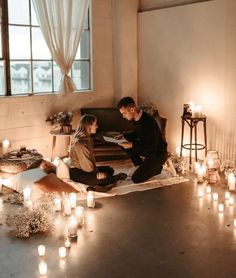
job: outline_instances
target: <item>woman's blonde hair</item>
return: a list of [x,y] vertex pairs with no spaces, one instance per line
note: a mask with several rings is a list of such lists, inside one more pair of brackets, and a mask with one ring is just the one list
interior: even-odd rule
[[78,139],[77,140],[81,138],[86,137],[89,135],[87,131],[89,126],[91,126],[97,119],[95,115],[91,114],[86,114],[81,117],[77,128],[74,137],[74,139]]

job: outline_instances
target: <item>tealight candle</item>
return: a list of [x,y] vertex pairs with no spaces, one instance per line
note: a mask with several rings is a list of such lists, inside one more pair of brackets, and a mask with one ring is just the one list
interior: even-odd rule
[[76,237],[77,235],[77,230],[78,224],[77,219],[73,216],[69,218],[68,223],[68,232],[70,237]]
[[71,246],[71,242],[69,238],[66,238],[65,242],[65,246],[66,248],[70,248]]
[[77,195],[76,193],[70,193],[69,195],[70,205],[71,203],[71,208],[75,208],[76,207]]
[[9,148],[10,144],[9,140],[5,139],[2,141],[2,145],[3,155],[7,153]]
[[209,186],[206,186],[206,193],[209,194],[211,193],[211,186],[207,185]]
[[203,197],[203,192],[202,188],[199,188],[198,191],[198,197],[201,198]]
[[218,201],[218,193],[213,193],[213,199],[214,201]]
[[47,263],[46,263],[43,261],[42,260],[39,264],[39,271],[40,275],[46,275],[47,273]]
[[84,223],[84,207],[80,206],[77,206],[75,210],[75,215],[77,219],[79,225],[83,225]]
[[59,254],[60,258],[65,258],[66,256],[66,247],[62,246],[63,247],[59,247]]
[[235,190],[236,179],[233,173],[230,173],[228,176],[227,181],[227,185],[228,183],[229,190]]
[[30,201],[31,189],[28,187],[27,187],[23,190],[23,194],[24,202]]
[[232,205],[234,204],[234,197],[231,196],[229,199],[229,204]]
[[228,200],[229,200],[230,196],[230,192],[228,191],[226,191],[224,195],[225,195],[225,199]]
[[61,211],[61,201],[60,197],[55,197],[54,200],[54,205],[55,211]]
[[64,214],[67,215],[71,215],[71,204],[69,198],[65,197],[64,202]]
[[41,256],[45,256],[45,252],[46,250],[45,245],[39,245],[38,248],[38,255]]
[[95,202],[94,193],[91,191],[90,190],[87,194],[87,206],[90,208],[94,208],[95,206]]
[[224,210],[224,204],[220,203],[219,205],[218,203],[218,210],[219,212],[223,212]]

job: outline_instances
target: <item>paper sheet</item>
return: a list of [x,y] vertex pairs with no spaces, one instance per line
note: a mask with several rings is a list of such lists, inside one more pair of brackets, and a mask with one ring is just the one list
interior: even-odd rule
[[111,137],[103,136],[104,140],[111,143],[121,144],[122,143],[129,142],[124,138],[120,139],[116,139]]

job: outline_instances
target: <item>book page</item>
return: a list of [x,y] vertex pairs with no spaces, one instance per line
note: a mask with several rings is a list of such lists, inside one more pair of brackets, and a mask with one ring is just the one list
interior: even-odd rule
[[122,143],[129,142],[124,138],[120,139],[116,139],[111,137],[103,136],[104,140],[111,143],[121,144]]

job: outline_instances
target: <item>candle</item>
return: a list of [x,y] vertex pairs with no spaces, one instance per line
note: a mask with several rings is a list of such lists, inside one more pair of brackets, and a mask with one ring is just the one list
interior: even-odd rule
[[77,219],[79,225],[83,225],[84,223],[84,207],[80,206],[78,206],[75,211],[75,215]]
[[206,193],[209,194],[211,193],[211,186],[207,185],[209,186],[206,186]]
[[91,191],[90,190],[87,194],[87,206],[90,208],[94,208],[95,206],[95,202],[94,193]]
[[216,183],[218,179],[218,171],[214,169],[208,169],[207,174],[208,178],[208,182],[211,183]]
[[76,207],[77,195],[76,193],[71,193],[70,192],[69,197],[71,208],[75,208]]
[[236,179],[233,173],[230,173],[228,176],[227,181],[227,185],[228,183],[229,190],[235,190],[235,187]]
[[200,163],[198,162],[194,162],[194,170],[195,174],[198,174],[198,171],[200,167]]
[[61,211],[61,201],[60,197],[55,197],[54,200],[54,205],[55,211]]
[[71,215],[71,204],[69,198],[65,197],[64,202],[64,214],[67,215]]
[[73,216],[69,218],[68,223],[68,233],[70,237],[76,237],[77,235],[77,230],[78,224],[77,219]]
[[65,258],[66,256],[66,247],[62,246],[63,247],[59,247],[59,254],[60,258]]
[[177,157],[180,157],[180,151],[181,151],[180,147],[176,147],[176,153]]
[[211,159],[213,158],[209,159],[207,163],[208,165],[208,169],[214,169],[215,167],[213,159]]
[[213,193],[213,199],[214,201],[218,201],[218,193]]
[[197,118],[202,117],[202,107],[199,105],[195,105],[194,107],[194,111],[193,116]]
[[224,210],[224,204],[220,203],[219,205],[218,203],[218,210],[219,212],[223,212]]
[[198,170],[198,180],[199,182],[203,182],[203,181],[205,174],[205,167],[204,166],[200,166]]
[[198,188],[198,197],[201,198],[203,197],[203,192],[202,188]]
[[234,204],[234,197],[231,196],[229,199],[229,204],[232,205]]
[[228,191],[226,191],[224,195],[225,195],[225,199],[228,200],[230,197],[230,192]]
[[5,139],[2,141],[3,155],[7,153],[9,148],[10,144],[9,140]]
[[60,158],[58,157],[57,157],[53,160],[52,164],[53,163],[56,167],[59,166],[60,162]]
[[45,245],[39,245],[38,248],[38,255],[41,256],[45,256],[45,252],[46,250]]
[[66,238],[65,242],[65,246],[66,248],[70,248],[71,246],[71,242],[69,238]]
[[24,202],[30,201],[31,189],[28,187],[27,187],[23,190],[23,194]]
[[39,264],[39,271],[40,275],[46,275],[47,273],[47,263],[46,263],[43,261],[42,260]]

